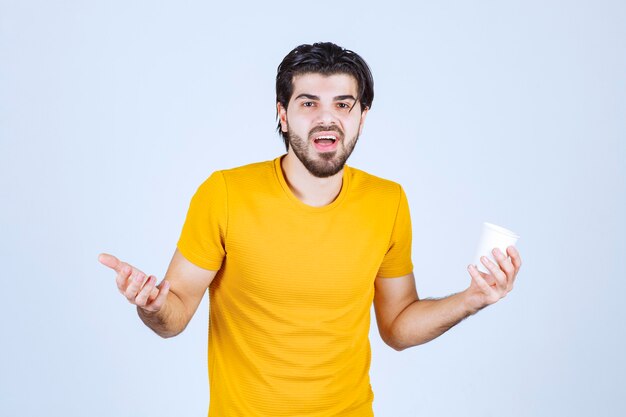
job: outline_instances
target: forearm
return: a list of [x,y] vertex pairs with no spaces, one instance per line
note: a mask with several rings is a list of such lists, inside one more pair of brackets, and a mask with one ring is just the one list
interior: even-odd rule
[[170,292],[167,296],[166,302],[158,312],[152,312],[145,310],[137,306],[137,311],[140,318],[147,326],[160,336],[164,338],[172,337],[181,333],[185,328],[188,322],[187,316],[184,304],[174,293]]
[[396,350],[401,350],[431,341],[441,335],[464,319],[478,311],[477,309],[471,307],[466,293],[462,292],[440,299],[431,299],[417,300],[407,306],[394,321],[391,327],[389,344]]

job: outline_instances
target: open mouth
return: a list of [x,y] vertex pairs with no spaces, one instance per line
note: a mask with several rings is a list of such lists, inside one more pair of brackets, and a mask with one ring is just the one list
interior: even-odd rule
[[313,139],[313,144],[317,151],[325,153],[330,152],[334,152],[337,148],[338,144],[340,140],[340,135],[333,133],[325,132],[315,136]]
[[332,152],[336,151],[340,143],[343,138],[342,132],[336,129],[330,128],[323,129],[317,129],[309,135],[310,140],[315,149],[319,152],[325,153]]
[[337,141],[337,137],[330,135],[323,135],[313,139],[316,144],[324,145],[328,146],[333,144]]

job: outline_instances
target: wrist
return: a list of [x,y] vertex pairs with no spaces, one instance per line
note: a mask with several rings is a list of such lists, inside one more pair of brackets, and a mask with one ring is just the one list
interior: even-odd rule
[[157,315],[158,311],[151,311],[136,305],[137,312],[142,315],[145,316],[149,316],[151,317]]
[[482,297],[480,295],[472,292],[469,288],[458,294],[462,296],[462,303],[464,308],[467,315],[473,315],[485,307],[485,305],[482,301]]
[[139,306],[136,306],[136,310],[138,315],[145,324],[152,328],[155,326],[162,327],[165,323],[163,316],[160,311],[154,311],[148,310]]

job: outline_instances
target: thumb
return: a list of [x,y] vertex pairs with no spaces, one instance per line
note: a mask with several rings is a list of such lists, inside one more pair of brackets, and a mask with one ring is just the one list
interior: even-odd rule
[[101,253],[98,257],[98,261],[102,264],[108,267],[117,271],[120,263],[119,259],[112,255],[104,253]]

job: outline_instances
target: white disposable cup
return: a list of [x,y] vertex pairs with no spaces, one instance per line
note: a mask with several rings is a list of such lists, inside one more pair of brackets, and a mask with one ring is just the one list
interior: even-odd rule
[[478,246],[474,263],[481,272],[489,273],[489,272],[479,259],[484,255],[497,265],[498,263],[494,258],[492,252],[493,248],[499,248],[507,257],[506,247],[514,245],[518,241],[519,237],[516,233],[502,227],[486,222],[483,224],[481,236]]

